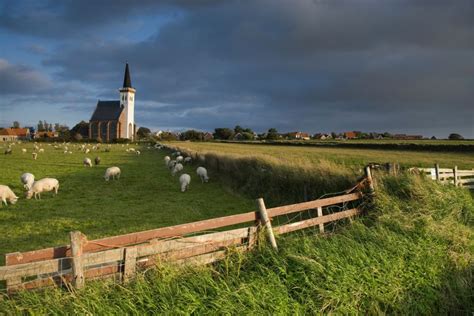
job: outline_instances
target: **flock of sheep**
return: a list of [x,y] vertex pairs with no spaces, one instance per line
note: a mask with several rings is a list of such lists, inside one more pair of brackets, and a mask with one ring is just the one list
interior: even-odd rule
[[[183,157],[179,151],[174,151],[171,155],[176,158],[172,160],[170,156],[164,156],[165,166],[171,170],[171,174],[174,176],[180,172],[184,170],[183,164],[192,163],[192,157]],[[185,192],[188,188],[191,181],[191,177],[188,173],[184,173],[179,176],[179,181],[181,189],[181,192]],[[208,182],[209,178],[207,173],[207,169],[201,166],[196,169],[196,173],[203,183]],[[158,148],[162,148],[164,146],[159,146]]]
[[[27,199],[35,198],[36,199],[41,199],[41,193],[54,191],[57,196],[59,188],[59,181],[54,178],[45,178],[35,181],[35,176],[30,173],[25,173],[20,176],[21,182],[26,191],[25,195]],[[164,157],[166,167],[170,169],[173,176],[175,176],[184,170],[183,164],[187,164],[192,162],[192,157],[184,157],[179,151],[175,151],[171,155],[174,159],[169,156]],[[8,185],[0,185],[0,197],[1,201],[0,206],[17,203],[18,198]],[[105,181],[119,179],[121,174],[120,167],[113,166],[106,169],[104,176]],[[185,192],[189,187],[191,180],[191,176],[186,173],[182,173],[179,178],[181,192]],[[206,168],[201,166],[197,168],[196,173],[203,183],[209,181],[209,179]],[[90,149],[86,143],[81,145],[77,145],[77,149],[87,154],[94,150],[99,150],[101,145],[97,144]],[[35,144],[34,146],[33,159],[36,161],[38,153],[44,153],[44,149]],[[59,145],[54,145],[54,149],[63,150],[64,154],[72,154],[66,143],[62,149]],[[83,161],[83,165],[89,167],[93,166],[91,158],[86,157]],[[134,153],[140,155],[140,151],[127,146],[126,152]],[[10,144],[4,153],[5,155],[12,154],[12,144]],[[98,156],[94,160],[95,165],[99,165],[102,159]],[[161,149],[166,148],[165,146],[158,144],[154,148]],[[104,152],[110,151],[111,145],[108,145]],[[22,153],[27,153],[26,149],[22,148]]]

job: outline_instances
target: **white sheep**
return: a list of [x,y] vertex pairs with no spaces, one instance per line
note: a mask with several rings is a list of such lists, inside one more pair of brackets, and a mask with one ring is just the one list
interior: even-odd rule
[[135,152],[135,148],[131,147],[127,150],[129,150],[129,152]]
[[85,154],[88,154],[90,151],[90,149],[86,148],[85,150]]
[[26,153],[27,151],[27,149],[23,148],[22,151],[22,153]]
[[137,149],[135,153],[137,154],[135,155],[140,155],[142,153],[138,150]]
[[169,156],[165,156],[164,158],[165,164],[167,167],[171,159]]
[[92,162],[90,158],[85,158],[83,161],[83,165],[86,166],[92,167]]
[[184,163],[191,163],[192,162],[192,158],[191,157],[187,157],[185,158],[184,159]]
[[185,192],[188,188],[190,184],[191,180],[191,178],[189,174],[182,174],[179,179],[180,184],[181,188],[181,192]]
[[34,175],[30,173],[25,173],[21,175],[20,179],[23,184],[24,184],[24,188],[27,190],[29,190],[32,186],[34,182]]
[[[0,198],[2,202],[3,203],[7,206],[8,205],[7,202],[11,203],[9,204],[14,204],[17,202],[18,198],[14,193],[8,186],[4,185],[0,185]],[[2,206],[1,202],[0,204],[0,208]]]
[[37,158],[37,154],[38,153],[34,152],[32,154],[33,159],[36,160]]
[[184,157],[182,156],[177,156],[176,158],[176,162],[182,162],[184,159]]
[[176,174],[177,173],[183,170],[183,165],[180,163],[175,163],[177,164],[173,167],[172,171],[172,175],[175,176]]
[[42,179],[34,182],[31,188],[27,191],[26,196],[27,199],[31,199],[34,196],[35,199],[41,199],[41,195],[39,195],[43,192],[49,192],[54,190],[54,194],[57,195],[59,187],[59,182],[57,179],[51,178],[44,178]]
[[171,170],[173,169],[177,162],[174,160],[170,160],[168,164],[168,168]]
[[115,179],[115,178],[119,179],[121,174],[121,170],[117,167],[114,166],[112,167],[107,168],[105,173],[104,178],[107,181],[111,180],[110,179],[110,178]]
[[44,153],[44,149],[42,148],[40,148],[38,152],[40,153]]
[[208,182],[209,178],[207,174],[207,169],[203,167],[198,167],[196,171],[197,175],[201,178],[202,183],[207,182]]

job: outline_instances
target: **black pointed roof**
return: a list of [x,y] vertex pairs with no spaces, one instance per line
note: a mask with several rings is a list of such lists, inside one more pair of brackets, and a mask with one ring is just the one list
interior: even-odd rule
[[132,88],[131,83],[130,75],[129,70],[129,66],[127,62],[126,65],[124,77],[123,88]]
[[120,101],[101,101],[99,100],[97,104],[96,108],[90,120],[91,121],[107,121],[118,120],[122,112],[123,108],[120,104]]

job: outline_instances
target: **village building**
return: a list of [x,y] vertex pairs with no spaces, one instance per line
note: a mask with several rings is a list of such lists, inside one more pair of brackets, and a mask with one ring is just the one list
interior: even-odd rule
[[310,135],[308,133],[300,132],[291,132],[287,134],[290,139],[310,140]]
[[99,100],[95,110],[89,122],[89,138],[95,140],[100,140],[104,142],[110,142],[119,139],[125,139],[134,140],[136,135],[136,127],[134,117],[134,108],[135,94],[136,90],[132,87],[128,63],[127,62],[125,69],[124,79],[122,88],[119,89],[120,96],[120,100],[106,101]]
[[344,138],[347,139],[353,139],[357,138],[357,132],[355,131],[351,131],[347,132],[344,132]]
[[59,137],[59,133],[54,131],[38,131],[34,136],[35,139],[48,138],[57,138]]
[[15,141],[20,140],[29,140],[31,139],[30,134],[30,130],[27,128],[6,128],[0,130],[0,141],[5,142]]
[[318,133],[314,135],[314,139],[323,140],[330,139],[332,138],[331,134],[319,133]]

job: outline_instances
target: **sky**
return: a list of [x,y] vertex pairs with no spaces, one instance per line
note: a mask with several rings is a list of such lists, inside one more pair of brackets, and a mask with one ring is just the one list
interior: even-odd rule
[[10,126],[16,119],[23,125],[36,125],[39,119],[73,126],[80,120],[89,120],[98,100],[118,100],[118,89],[122,86],[125,61],[130,64],[132,84],[136,89],[135,118],[137,125],[157,130],[175,130],[194,129],[210,131],[217,127],[232,127],[239,125],[261,132],[273,127],[279,131],[338,132],[353,130],[416,134],[440,137],[456,132],[468,138],[474,138],[474,1],[470,0],[239,0],[136,0],[59,0],[55,1],[0,0],[0,126]]

